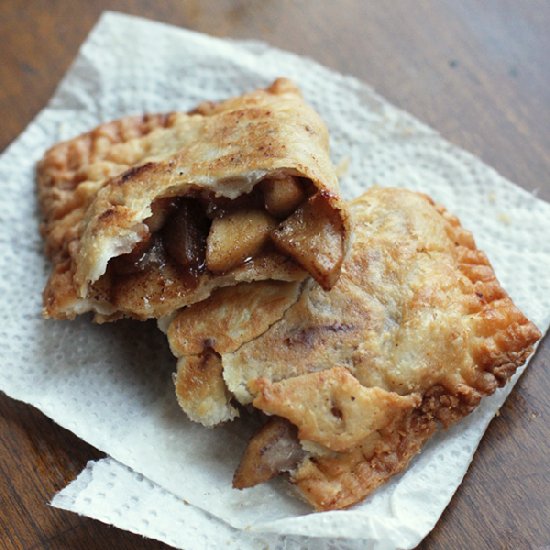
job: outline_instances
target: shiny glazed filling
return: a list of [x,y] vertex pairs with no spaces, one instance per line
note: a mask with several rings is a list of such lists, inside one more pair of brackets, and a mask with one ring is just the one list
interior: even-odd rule
[[149,229],[148,237],[137,244],[131,252],[112,259],[109,263],[109,274],[119,281],[153,269],[162,271],[168,263],[187,278],[191,287],[200,273],[207,272],[214,274],[226,273],[272,248],[292,259],[309,272],[324,286],[330,287],[332,274],[340,266],[342,257],[341,222],[326,201],[307,179],[287,175],[267,178],[258,183],[250,193],[234,199],[198,196],[157,199],[152,206],[153,213],[145,222]]

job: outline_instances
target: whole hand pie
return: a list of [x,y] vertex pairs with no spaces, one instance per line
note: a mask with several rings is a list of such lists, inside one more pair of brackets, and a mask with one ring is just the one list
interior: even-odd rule
[[240,405],[251,405],[265,415],[265,424],[250,441],[234,477],[234,486],[242,490],[284,472],[306,500],[317,510],[345,508],[358,502],[393,475],[403,470],[439,426],[446,427],[473,411],[482,398],[502,386],[527,359],[540,335],[538,329],[520,312],[498,282],[486,256],[477,249],[471,234],[462,228],[458,220],[426,196],[406,190],[373,188],[349,205],[354,230],[350,255],[345,260],[338,283],[328,292],[311,280],[303,282],[258,282],[217,290],[208,300],[181,310],[166,328],[170,345],[179,362],[175,381],[179,403],[191,418],[209,426],[236,417]]
[[348,247],[349,225],[346,209],[339,197],[338,182],[328,154],[328,131],[315,111],[304,102],[297,88],[287,79],[277,79],[269,88],[217,103],[204,103],[192,112],[130,117],[101,125],[93,131],[53,147],[45,155],[37,170],[40,200],[45,219],[43,225],[47,253],[53,261],[53,272],[44,291],[44,315],[55,318],[71,318],[88,311],[94,312],[97,322],[125,317],[140,319],[163,317],[184,306],[206,299],[215,288],[259,280],[302,281],[309,273],[327,290],[336,283]]

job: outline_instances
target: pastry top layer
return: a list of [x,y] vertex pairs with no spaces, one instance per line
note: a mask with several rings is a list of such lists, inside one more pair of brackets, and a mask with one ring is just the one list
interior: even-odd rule
[[[45,219],[43,226],[47,252],[54,261],[54,277],[45,293],[45,314],[54,317],[70,317],[90,309],[107,316],[116,314],[117,308],[101,297],[102,289],[93,286],[105,272],[110,259],[129,252],[147,235],[148,229],[144,221],[152,215],[152,204],[156,199],[180,196],[212,196],[232,199],[249,192],[264,176],[291,175],[307,178],[340,219],[343,247],[347,249],[349,226],[347,214],[339,196],[338,181],[328,155],[328,132],[317,113],[304,102],[298,89],[287,79],[278,79],[269,88],[217,103],[204,103],[192,112],[129,118],[102,125],[95,130],[49,149],[37,168],[39,192]],[[276,267],[278,260],[265,267],[275,271],[263,273],[262,265],[255,268],[260,279],[296,280],[305,276],[301,270],[284,265],[281,270]],[[197,301],[193,296],[178,306]]]

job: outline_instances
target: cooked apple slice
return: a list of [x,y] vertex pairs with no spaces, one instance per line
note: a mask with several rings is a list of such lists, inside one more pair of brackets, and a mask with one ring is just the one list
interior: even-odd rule
[[264,202],[266,210],[271,214],[279,218],[283,218],[291,214],[306,197],[305,193],[298,179],[292,176],[269,177],[262,181],[262,187],[264,194]]
[[233,487],[239,489],[247,488],[266,481],[285,471],[292,471],[304,457],[305,453],[302,449],[296,435],[296,428],[287,421],[278,417],[272,417],[252,438],[233,477]]
[[341,220],[337,212],[330,208],[325,200],[317,193],[311,197],[273,231],[271,235],[274,244],[284,253],[290,256],[316,279],[325,290],[329,290],[337,281],[344,255],[344,245],[342,241],[343,230]]
[[206,263],[209,270],[215,273],[224,272],[242,263],[247,259],[255,255],[268,241],[270,233],[276,226],[277,221],[264,211],[260,210],[239,210],[213,220],[207,240]]
[[163,231],[165,249],[170,256],[182,267],[187,268],[200,268],[204,263],[205,258],[206,240],[208,232],[208,221],[198,204],[191,199],[182,199],[177,210],[167,221]]

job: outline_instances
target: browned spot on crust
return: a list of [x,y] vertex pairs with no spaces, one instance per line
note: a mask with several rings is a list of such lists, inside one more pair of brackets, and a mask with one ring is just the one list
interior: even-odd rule
[[122,185],[131,179],[142,175],[155,167],[154,163],[149,162],[142,165],[133,167],[124,172],[118,179],[117,182]]
[[343,333],[353,331],[355,326],[344,323],[336,322],[329,325],[312,326],[297,330],[287,337],[284,341],[287,346],[301,346],[311,347],[322,342],[323,333]]
[[99,220],[103,222],[109,221],[111,219],[115,216],[115,209],[112,208],[103,212],[99,217]]

